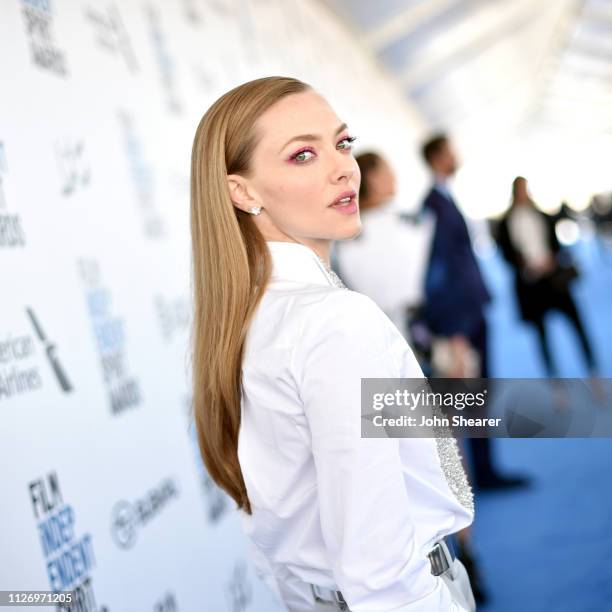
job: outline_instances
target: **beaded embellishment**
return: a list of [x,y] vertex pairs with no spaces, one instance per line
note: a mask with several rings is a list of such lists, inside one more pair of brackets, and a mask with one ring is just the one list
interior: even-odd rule
[[332,283],[336,287],[346,289],[347,287],[340,278],[325,261],[321,258],[317,256],[318,260],[324,268]]
[[[444,475],[449,487],[461,505],[474,514],[474,498],[472,488],[469,483],[462,463],[457,441],[448,428],[440,426],[433,426],[438,455]],[[444,418],[439,408],[436,405],[433,409],[434,414],[439,417]]]

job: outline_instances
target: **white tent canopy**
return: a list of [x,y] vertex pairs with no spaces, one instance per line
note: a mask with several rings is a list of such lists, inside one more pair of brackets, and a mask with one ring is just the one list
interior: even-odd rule
[[594,193],[612,189],[610,166],[612,155],[612,0],[378,0],[327,0],[327,4],[358,34],[388,72],[392,74],[412,104],[416,105],[431,128],[449,131],[455,138],[466,164],[457,179],[457,188],[471,204],[465,209],[475,217],[495,213],[507,203],[509,183],[516,173],[529,176],[534,194],[544,208],[555,208],[563,198],[576,208],[584,208]]

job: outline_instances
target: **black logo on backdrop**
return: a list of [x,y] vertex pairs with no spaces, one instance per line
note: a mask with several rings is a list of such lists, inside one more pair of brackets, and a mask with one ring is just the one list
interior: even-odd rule
[[229,508],[227,495],[212,479],[204,467],[201,476],[202,487],[204,492],[208,520],[212,523],[218,522]]
[[0,141],[0,210],[7,209],[7,202],[6,197],[4,192],[4,188],[3,181],[8,169],[7,166],[6,157],[4,149],[4,143]]
[[166,233],[164,221],[156,206],[155,191],[155,174],[152,165],[146,161],[140,137],[137,133],[132,116],[123,111],[118,111],[118,117],[124,140],[124,145],[131,175],[144,228],[144,233],[147,238],[156,239],[164,237]]
[[145,8],[146,15],[148,19],[149,32],[155,58],[162,83],[163,90],[165,94],[167,107],[169,111],[175,114],[181,113],[183,109],[177,93],[176,74],[176,66],[174,61],[168,50],[167,45],[168,40],[161,26],[161,20],[158,8],[149,3]]
[[129,36],[122,19],[119,10],[115,4],[110,4],[105,7],[101,6],[94,6],[90,4],[85,10],[85,17],[90,23],[94,29],[97,43],[100,48],[111,54],[121,56],[124,60],[129,70],[133,73],[139,72],[139,68]]
[[48,339],[37,317],[32,308],[26,306],[26,311],[35,330],[36,334],[44,347],[45,353],[57,380],[61,388],[64,392],[71,392],[73,388],[60,362],[56,352],[57,346]]
[[61,192],[63,196],[68,196],[74,193],[77,188],[87,186],[90,181],[91,172],[85,158],[84,152],[85,146],[83,141],[78,141],[74,142],[66,143],[56,145],[56,158],[59,168],[62,188]]
[[158,294],[154,296],[154,301],[160,323],[163,337],[166,342],[171,342],[176,335],[181,335],[188,329],[190,320],[190,301],[185,297],[181,297],[173,299],[168,299]]
[[247,609],[252,601],[252,587],[248,577],[247,566],[243,560],[235,564],[225,590],[230,612],[242,612]]
[[173,592],[169,592],[164,595],[162,599],[155,603],[153,610],[153,612],[177,612],[178,608],[175,596]]
[[[231,19],[235,17],[235,13],[233,13],[230,4],[223,0],[191,0],[182,0],[184,15],[187,21],[193,25],[199,25],[205,22],[208,15],[213,14]],[[203,11],[201,6],[205,1],[205,11]]]
[[22,14],[24,21],[25,33],[29,40],[31,58],[34,65],[60,76],[68,76],[67,60],[64,52],[54,45],[52,33],[53,12],[51,0],[21,0]]
[[135,544],[137,533],[137,520],[136,513],[132,504],[125,501],[120,501],[115,504],[112,515],[112,530],[113,538],[117,545],[122,548],[130,548]]
[[6,214],[7,205],[8,199],[6,193],[6,177],[8,173],[8,166],[5,153],[4,143],[0,140],[0,248],[5,247],[16,247],[25,246],[26,242],[25,238],[25,234],[22,228],[21,221],[18,215]]
[[167,478],[140,498],[133,502],[122,500],[117,502],[112,510],[111,523],[111,531],[113,539],[119,548],[128,549],[135,544],[139,530],[149,524],[172,501],[179,496],[177,481],[171,478]]
[[195,24],[200,24],[203,20],[202,15],[197,5],[197,0],[182,0],[184,15],[188,22]]
[[0,339],[0,401],[8,399],[18,395],[42,389],[42,377],[36,366],[27,367],[27,361],[35,359],[35,350],[33,338],[27,334],[12,336],[10,333]]
[[51,590],[55,592],[75,590],[74,602],[70,604],[58,604],[56,610],[68,612],[101,612],[107,608],[97,608],[93,587],[92,570],[97,565],[94,553],[93,538],[89,532],[78,536],[75,529],[76,521],[76,513],[74,507],[64,502],[57,473],[52,470],[46,477],[31,481],[28,486],[31,503],[43,554],[46,564],[46,570]]
[[112,413],[118,415],[128,409],[139,406],[143,400],[139,380],[129,374],[126,362],[126,345],[124,319],[113,314],[112,303],[112,295],[109,289],[103,285],[101,273],[97,260],[90,258],[82,258],[78,260],[79,271],[86,291],[87,307],[91,320],[101,362],[104,379],[107,388],[109,401]]

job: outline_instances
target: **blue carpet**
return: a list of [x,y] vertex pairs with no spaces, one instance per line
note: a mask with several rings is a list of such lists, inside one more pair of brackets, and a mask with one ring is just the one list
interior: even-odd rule
[[[478,608],[482,612],[612,612],[612,439],[498,439],[493,442],[496,462],[503,472],[529,473],[533,478],[532,486],[524,491],[477,494],[473,544],[491,602]],[[509,271],[498,254],[483,262],[483,269],[495,299],[489,312],[492,360],[491,377],[544,377],[534,331],[519,321]],[[573,249],[583,274],[572,289],[599,362],[601,376],[612,377],[612,253],[591,240],[577,244]],[[553,350],[562,377],[585,377],[586,369],[573,331],[560,314],[549,318]]]

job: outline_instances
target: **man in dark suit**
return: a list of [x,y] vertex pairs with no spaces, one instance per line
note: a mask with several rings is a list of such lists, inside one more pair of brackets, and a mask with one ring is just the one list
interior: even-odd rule
[[[424,318],[433,335],[448,339],[453,363],[449,376],[459,378],[464,376],[470,346],[478,353],[480,364],[480,377],[488,379],[487,325],[485,315],[485,306],[491,299],[475,257],[465,219],[457,207],[447,185],[447,180],[455,174],[458,164],[456,155],[447,136],[442,133],[429,139],[422,147],[422,156],[432,172],[434,183],[423,204],[423,210],[433,214],[437,221],[425,281],[425,299]],[[479,489],[496,489],[521,486],[527,483],[527,479],[521,476],[505,476],[499,473],[493,464],[491,454],[491,440],[487,438],[468,438],[468,444],[471,451],[475,487]]]
[[[433,336],[448,340],[452,366],[446,374],[454,379],[468,375],[469,355],[476,351],[479,358],[480,378],[488,378],[487,325],[484,310],[491,299],[474,254],[466,222],[456,205],[446,182],[457,170],[457,158],[447,136],[440,134],[429,139],[422,147],[422,154],[433,175],[434,184],[425,199],[422,212],[432,214],[436,222],[425,279],[425,303],[421,315]],[[501,489],[525,485],[529,481],[521,476],[501,475],[493,465],[491,454],[491,440],[487,438],[467,438],[467,445],[472,457],[473,484],[476,489]],[[483,603],[489,598],[483,586],[478,564],[472,553],[470,529],[456,533],[457,553],[467,570],[477,602]]]

